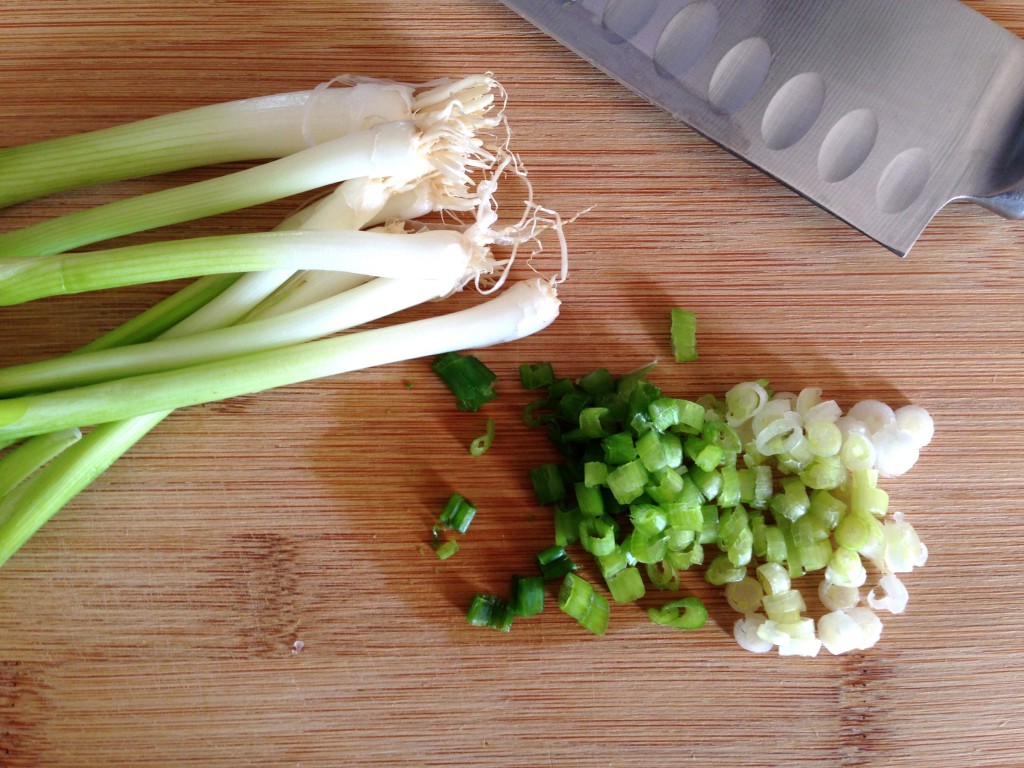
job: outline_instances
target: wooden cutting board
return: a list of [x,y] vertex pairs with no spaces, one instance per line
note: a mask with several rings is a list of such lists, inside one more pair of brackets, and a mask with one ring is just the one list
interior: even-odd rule
[[[1024,635],[1021,631],[1024,464],[1020,403],[1024,382],[1024,228],[965,204],[943,210],[907,260],[899,260],[614,84],[491,0],[284,2],[280,0],[6,0],[0,4],[0,145],[14,145],[224,100],[305,88],[342,72],[416,81],[490,70],[507,86],[514,146],[528,168],[539,202],[568,216],[589,209],[567,231],[573,259],[560,320],[539,336],[479,354],[499,374],[501,396],[478,414],[460,413],[422,360],[176,412],[82,494],[0,571],[0,766],[584,766],[1019,767],[1024,733]],[[865,397],[924,404],[936,417],[937,435],[912,472],[885,487],[931,549],[927,566],[905,578],[912,597],[906,614],[887,618],[881,644],[866,653],[810,659],[749,655],[731,641],[733,613],[694,573],[684,587],[707,599],[712,620],[698,633],[673,633],[648,623],[641,606],[616,607],[606,637],[589,637],[554,606],[505,635],[467,626],[463,613],[476,592],[502,592],[551,538],[550,519],[533,501],[525,471],[552,455],[542,436],[521,424],[517,365],[551,359],[565,376],[604,366],[620,373],[658,358],[655,381],[674,394],[693,397],[765,375],[781,390],[817,385],[846,407]],[[82,344],[180,287],[164,283],[0,309],[0,365],[50,356]],[[6,230],[84,206],[227,170],[209,169],[62,195],[0,211]],[[433,518],[455,488],[481,509],[457,556],[441,564],[426,547]],[[298,202],[285,202],[167,229],[167,237],[269,228]],[[669,361],[667,319],[671,306],[692,309],[699,317],[700,361],[682,366]],[[1024,3],[974,0],[971,4],[1024,35]],[[497,440],[484,457],[469,458],[466,447],[489,415],[497,421]]]

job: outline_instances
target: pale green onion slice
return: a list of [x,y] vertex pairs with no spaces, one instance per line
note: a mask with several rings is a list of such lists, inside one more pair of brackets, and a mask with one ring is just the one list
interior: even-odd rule
[[809,449],[815,456],[822,457],[834,456],[839,453],[843,443],[843,437],[840,430],[833,421],[821,420],[804,420],[803,428]]
[[768,562],[762,564],[757,567],[756,572],[764,594],[771,595],[776,595],[791,590],[791,580],[787,569],[779,563]]
[[884,525],[883,535],[884,539],[883,550],[883,557],[885,568],[893,573],[910,572],[913,568],[922,566],[927,562],[928,552],[927,548],[921,541],[915,529],[899,515],[895,519],[886,521]]
[[825,579],[830,582],[839,586],[851,587],[856,588],[861,586],[867,581],[867,573],[860,556],[856,551],[839,546],[833,553],[825,572]]
[[749,613],[734,623],[734,637],[739,645],[745,650],[755,653],[768,653],[775,645],[769,640],[762,639],[759,634],[759,629],[767,620],[764,615],[757,613]]
[[821,402],[821,396],[822,392],[821,388],[813,387],[808,387],[801,390],[796,398],[795,405],[795,410],[802,418],[806,418],[806,415],[809,410]]
[[930,443],[934,433],[934,422],[932,417],[926,409],[918,405],[910,404],[896,409],[895,414],[896,423],[899,428],[908,432],[913,436],[915,444],[919,449],[925,447]]
[[761,411],[768,401],[768,393],[764,386],[757,382],[743,382],[730,389],[725,396],[725,400],[727,409],[726,418],[728,424],[735,427],[745,423]]
[[[905,586],[895,574],[885,574],[880,580],[877,587],[869,592],[867,599],[868,605],[875,610],[885,610],[894,614],[904,613],[909,597],[908,592]],[[880,589],[885,594],[877,594]]]
[[848,614],[856,621],[860,624],[862,631],[862,639],[858,650],[865,650],[875,645],[880,638],[882,631],[882,622],[869,608],[862,606],[858,606],[853,608],[849,609]]
[[840,655],[860,648],[864,641],[864,631],[861,625],[852,617],[842,610],[836,610],[822,616],[818,622],[818,633],[824,647],[833,655]]
[[919,458],[919,450],[915,436],[908,431],[900,429],[893,421],[893,424],[873,434],[871,438],[875,446],[876,456],[875,464],[881,476],[888,478],[901,476],[911,469]]
[[762,604],[765,612],[769,619],[777,622],[786,623],[798,620],[802,612],[806,611],[806,604],[801,593],[795,589],[790,589],[783,592],[763,595]]
[[873,467],[875,463],[876,451],[874,443],[868,435],[859,431],[850,431],[845,438],[840,453],[842,462],[849,470],[854,471]]
[[740,581],[726,584],[725,593],[728,604],[736,611],[743,614],[753,613],[759,609],[764,592],[758,580],[748,576]]
[[756,432],[755,445],[759,452],[765,456],[770,456],[788,452],[796,446],[803,438],[803,430],[799,422],[799,418],[794,412],[791,417],[788,412],[767,423],[761,430]]
[[827,577],[820,582],[818,590],[819,597],[823,605],[830,610],[848,610],[858,605],[860,601],[860,591],[855,587],[841,586],[830,582]]
[[805,412],[801,414],[805,422],[816,421],[826,421],[836,423],[842,415],[842,411],[839,405],[833,400],[829,400],[818,403]]
[[858,402],[847,411],[847,416],[863,423],[872,434],[895,422],[895,414],[892,408],[883,402],[872,399],[868,399]]

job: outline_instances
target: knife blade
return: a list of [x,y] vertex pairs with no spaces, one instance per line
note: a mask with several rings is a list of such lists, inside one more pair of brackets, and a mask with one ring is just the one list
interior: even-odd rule
[[935,214],[953,200],[972,200],[1007,218],[1024,218],[1024,40],[956,0],[519,0],[501,0],[505,5],[658,107],[901,256],[906,255]]

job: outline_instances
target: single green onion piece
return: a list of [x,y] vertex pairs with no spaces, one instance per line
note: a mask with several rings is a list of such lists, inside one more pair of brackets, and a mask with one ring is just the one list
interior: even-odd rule
[[477,511],[474,505],[458,493],[453,493],[448,500],[439,518],[440,524],[461,534],[467,531]]
[[622,547],[617,547],[610,554],[597,557],[598,566],[602,574],[606,581],[613,578],[617,574],[627,567],[631,567],[635,560],[632,560],[626,551]]
[[794,589],[769,594],[765,594],[762,600],[762,605],[766,614],[770,620],[782,623],[795,622],[801,618],[801,613],[806,610],[806,604],[800,592]]
[[580,525],[583,517],[578,507],[557,504],[554,511],[554,541],[557,546],[565,547],[579,540]]
[[600,486],[607,485],[608,467],[604,462],[591,461],[584,464],[584,475],[583,484],[589,488],[595,488]]
[[845,513],[847,505],[826,489],[819,489],[811,492],[810,499],[809,514],[831,532],[835,529]]
[[676,471],[666,468],[653,473],[649,482],[645,487],[645,491],[657,504],[667,504],[678,501],[684,487],[683,477]]
[[787,591],[791,588],[791,580],[787,570],[781,564],[774,562],[766,562],[758,566],[756,570],[757,576],[763,590],[766,595],[775,595]]
[[805,544],[797,546],[798,553],[802,566],[806,572],[814,572],[825,568],[829,563],[833,554],[832,546],[828,539],[822,539]]
[[447,560],[459,551],[459,544],[454,540],[448,540],[437,544],[434,550],[439,560]]
[[687,362],[697,360],[696,316],[693,312],[673,307],[670,311],[670,338],[674,357],[677,362]]
[[675,427],[676,430],[691,435],[699,435],[703,429],[705,422],[706,413],[704,407],[696,402],[684,399],[677,399],[678,415],[678,421]]
[[611,578],[606,577],[606,583],[614,601],[620,604],[626,604],[634,602],[644,597],[646,592],[643,578],[638,568],[634,567],[625,567],[614,574]]
[[648,609],[648,616],[655,623],[661,625],[683,630],[692,630],[700,628],[706,623],[708,616],[707,610],[702,601],[695,597],[687,597],[671,602],[658,609],[652,608]]
[[714,505],[703,505],[701,508],[703,523],[700,531],[699,544],[708,544],[717,543],[719,539],[718,535],[719,509]]
[[457,409],[475,412],[484,404],[495,398],[497,394],[492,387],[498,377],[478,359],[471,355],[462,355],[456,352],[450,352],[437,356],[430,367],[452,392],[456,399]]
[[601,438],[609,436],[614,425],[610,409],[606,407],[593,406],[583,408],[579,414],[579,427],[583,436],[590,439]]
[[558,595],[558,604],[560,609],[577,620],[581,626],[598,635],[603,635],[608,627],[609,609],[607,601],[603,596],[596,593],[592,585],[583,579],[573,574],[567,574],[561,586]]
[[680,568],[667,557],[658,561],[645,563],[645,570],[652,585],[657,589],[663,591],[678,591],[681,585],[680,574]]
[[699,532],[704,528],[704,517],[700,505],[684,502],[670,502],[662,506],[667,516],[667,524],[671,529]]
[[656,536],[662,533],[668,524],[668,517],[666,511],[657,505],[642,503],[631,505],[629,515],[634,528],[646,536]]
[[551,362],[543,362],[534,364],[522,364],[519,368],[520,380],[521,384],[524,388],[529,390],[540,389],[548,387],[555,382],[555,376]]
[[605,512],[604,505],[604,498],[601,490],[599,486],[589,486],[584,482],[574,484],[576,500],[577,504],[582,515],[586,517],[597,518],[602,516]]
[[469,452],[474,457],[480,456],[488,450],[493,442],[495,431],[495,422],[493,418],[488,418],[486,421],[485,434],[478,437],[473,440],[470,445]]
[[764,593],[761,583],[755,578],[748,576],[737,582],[731,582],[725,586],[725,593],[728,604],[736,611],[743,614],[749,614],[758,611],[761,607],[761,603]]
[[611,518],[606,516],[598,518],[585,518],[579,522],[578,537],[583,549],[595,557],[600,557],[612,554],[616,548],[616,540],[617,526]]
[[481,594],[474,597],[467,613],[467,620],[471,625],[490,628],[503,632],[509,632],[511,628],[515,615],[506,601],[494,595]]
[[637,561],[643,563],[657,563],[664,559],[668,550],[668,537],[665,533],[653,534],[646,534],[641,531],[634,529],[629,535],[623,545],[631,556]]
[[554,401],[559,400],[566,395],[574,391],[576,387],[572,380],[568,379],[558,379],[548,386],[548,398]]
[[809,489],[826,490],[839,488],[847,478],[847,469],[842,463],[838,456],[816,457],[807,467],[799,472],[799,478]]
[[750,524],[753,540],[753,555],[762,560],[766,558],[767,551],[766,524],[763,514],[755,514],[750,516]]
[[719,469],[722,479],[722,485],[717,498],[717,502],[722,508],[734,507],[740,503],[740,484],[737,467],[733,464],[723,466]]
[[704,561],[704,549],[702,545],[695,541],[687,547],[682,549],[669,549],[665,557],[665,562],[673,567],[677,572],[688,569],[692,566],[702,565]]
[[765,559],[770,562],[782,564],[787,561],[788,550],[784,534],[779,527],[772,525],[767,525],[764,530],[766,543],[765,553]]
[[738,454],[742,449],[742,443],[737,431],[725,422],[720,420],[714,421],[705,420],[704,426],[701,431],[700,435],[706,442],[717,446],[727,454]]
[[545,581],[557,580],[577,570],[577,566],[568,555],[563,547],[556,545],[537,554],[536,560],[542,576]]
[[791,527],[791,533],[795,544],[799,547],[807,546],[816,542],[829,538],[830,532],[828,528],[819,520],[811,515],[805,515],[794,522]]
[[628,504],[640,497],[644,492],[645,485],[650,477],[639,458],[617,467],[609,472],[607,479],[607,486],[617,501],[621,504]]
[[580,423],[582,412],[589,406],[592,401],[591,396],[581,390],[573,388],[572,390],[561,396],[555,406],[555,414],[568,422]]
[[636,447],[632,435],[628,432],[620,432],[602,439],[601,443],[604,453],[604,463],[615,466],[625,464],[637,458]]
[[709,501],[714,500],[718,495],[722,486],[722,476],[717,470],[706,470],[696,465],[690,467],[688,471],[688,475],[705,499]]
[[601,368],[593,371],[580,379],[578,383],[581,389],[591,395],[598,395],[613,392],[615,388],[615,382],[613,376],[607,369]]
[[856,551],[859,551],[881,540],[884,534],[882,523],[870,513],[850,511],[842,517],[835,530],[835,541],[839,546]]
[[647,411],[655,430],[664,431],[680,423],[680,401],[675,398],[667,397],[655,399],[647,407]]
[[531,469],[529,474],[538,503],[542,505],[549,505],[564,499],[567,492],[560,468],[557,464],[549,463]]
[[747,570],[745,566],[738,566],[731,562],[728,556],[723,553],[716,556],[709,565],[705,573],[705,579],[710,583],[714,585],[719,586],[732,582],[739,581],[747,576]]
[[509,605],[513,613],[519,617],[530,617],[540,614],[543,610],[545,595],[543,578],[538,576],[527,576],[513,575],[511,587]]

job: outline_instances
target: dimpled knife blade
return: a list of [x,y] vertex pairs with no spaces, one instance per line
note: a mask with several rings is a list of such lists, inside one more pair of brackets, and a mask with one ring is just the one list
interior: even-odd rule
[[957,0],[517,0],[502,0],[505,4],[611,76],[689,126],[900,255],[906,254],[938,210],[955,199],[971,199],[1011,219],[1024,213],[1024,65],[1024,41]]

